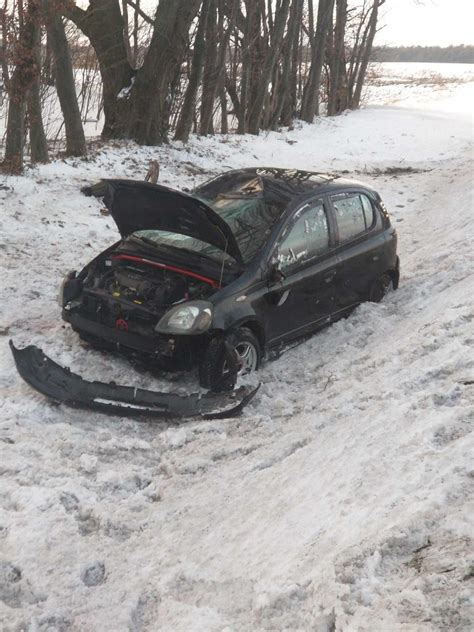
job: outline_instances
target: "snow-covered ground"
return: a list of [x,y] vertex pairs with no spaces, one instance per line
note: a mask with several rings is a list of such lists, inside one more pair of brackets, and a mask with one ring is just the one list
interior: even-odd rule
[[[58,632],[310,630],[315,631],[465,631],[473,629],[473,385],[463,384],[474,379],[474,286],[472,160],[474,81],[458,80],[434,91],[407,82],[396,103],[384,106],[380,93],[361,111],[258,137],[193,138],[187,147],[177,143],[155,149],[116,144],[98,148],[87,160],[63,160],[28,172],[24,177],[0,179],[0,255],[2,264],[0,314],[0,629],[5,631]],[[79,187],[102,176],[143,177],[151,158],[160,160],[162,184],[187,187],[225,169],[245,165],[292,166],[322,171],[345,172],[378,188],[398,230],[402,270],[401,287],[381,304],[368,304],[260,370],[261,392],[240,418],[209,422],[191,421],[179,427],[164,423],[142,423],[53,406],[16,375],[7,342],[40,344],[50,355],[85,376],[160,389],[178,386],[134,371],[127,362],[83,348],[71,330],[62,324],[55,300],[60,277],[70,268],[78,268],[118,236],[110,218],[100,214],[100,203],[80,195]],[[388,167],[406,167],[406,173],[387,174]],[[183,381],[192,389],[191,375]]]

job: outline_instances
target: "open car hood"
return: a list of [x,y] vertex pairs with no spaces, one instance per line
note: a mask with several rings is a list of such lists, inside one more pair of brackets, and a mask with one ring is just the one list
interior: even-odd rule
[[216,247],[230,255],[241,264],[242,257],[234,236],[229,226],[219,215],[203,202],[187,194],[160,185],[131,180],[107,179],[104,200],[123,238],[138,230],[163,230],[192,237]]

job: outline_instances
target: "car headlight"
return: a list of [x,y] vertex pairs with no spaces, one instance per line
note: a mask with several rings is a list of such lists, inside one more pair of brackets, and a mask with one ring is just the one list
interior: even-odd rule
[[76,271],[69,271],[63,279],[59,288],[58,297],[58,303],[60,307],[64,307],[65,304],[75,296],[71,296],[71,292],[66,291],[66,287],[72,280],[76,278]]
[[172,334],[199,334],[209,329],[212,321],[212,304],[206,301],[192,301],[175,307],[168,311],[161,319],[154,329],[159,333]]

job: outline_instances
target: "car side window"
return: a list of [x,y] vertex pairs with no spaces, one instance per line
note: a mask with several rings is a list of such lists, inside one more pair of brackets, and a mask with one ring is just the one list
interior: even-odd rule
[[365,219],[366,229],[368,230],[375,226],[377,216],[375,213],[374,208],[371,202],[367,196],[361,193],[360,198],[362,203]]
[[339,239],[341,243],[349,240],[373,228],[377,222],[377,216],[374,211],[374,207],[369,199],[365,194],[355,193],[343,193],[330,196],[334,207],[339,230]]
[[326,212],[322,200],[319,200],[310,204],[307,209],[304,209],[296,221],[284,237],[279,247],[277,256],[281,269],[287,268],[298,262],[303,262],[323,253],[329,249],[329,230]]

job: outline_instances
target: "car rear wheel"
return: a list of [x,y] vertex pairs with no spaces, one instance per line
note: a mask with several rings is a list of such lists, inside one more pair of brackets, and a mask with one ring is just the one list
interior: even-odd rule
[[372,285],[369,295],[369,301],[378,303],[382,301],[385,296],[390,292],[393,291],[393,282],[392,277],[387,273],[383,273]]
[[215,392],[229,391],[233,389],[238,377],[258,369],[261,359],[261,349],[258,339],[250,329],[243,327],[223,337],[216,337],[212,338],[199,365],[199,379],[201,386]]

